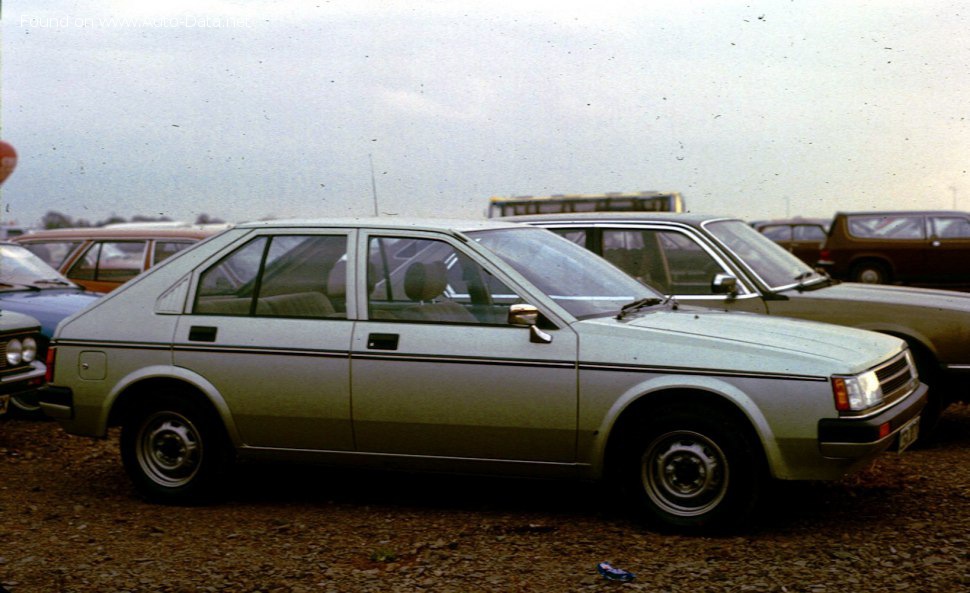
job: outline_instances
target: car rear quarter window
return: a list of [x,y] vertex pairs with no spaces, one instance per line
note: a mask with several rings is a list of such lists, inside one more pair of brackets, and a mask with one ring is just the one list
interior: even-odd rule
[[153,250],[153,265],[160,263],[180,251],[192,245],[192,242],[186,241],[156,241]]
[[872,216],[855,216],[848,219],[848,233],[857,238],[880,239],[925,239],[925,232],[922,216],[904,215],[876,215]]

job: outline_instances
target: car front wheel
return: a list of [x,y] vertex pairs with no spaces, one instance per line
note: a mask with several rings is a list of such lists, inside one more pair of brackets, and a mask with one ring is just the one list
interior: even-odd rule
[[678,409],[664,411],[650,419],[634,439],[628,452],[626,484],[644,518],[652,525],[686,531],[709,531],[734,528],[744,524],[753,512],[766,481],[766,473],[762,469],[760,448],[736,422],[723,416],[723,411],[696,405],[692,410]]
[[220,487],[231,464],[232,448],[216,415],[210,410],[189,398],[167,396],[155,398],[135,411],[122,425],[121,440],[121,454],[124,467],[140,493],[151,501],[172,504],[188,504],[205,502],[220,493]]

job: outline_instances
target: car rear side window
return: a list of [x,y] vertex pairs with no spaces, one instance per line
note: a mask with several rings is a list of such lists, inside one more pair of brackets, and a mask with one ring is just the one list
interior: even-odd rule
[[143,270],[146,241],[104,241],[94,243],[72,267],[67,276],[72,279],[111,282],[125,282],[135,277]]
[[932,235],[937,238],[945,239],[952,238],[970,238],[970,220],[963,217],[934,217],[930,219],[932,227]]
[[848,219],[848,228],[849,234],[858,238],[887,239],[925,239],[925,232],[923,221],[923,217],[910,215],[875,215],[871,216],[855,216]]
[[260,237],[239,248],[202,273],[193,312],[199,314],[301,318],[346,318],[346,235],[279,235],[271,237]]

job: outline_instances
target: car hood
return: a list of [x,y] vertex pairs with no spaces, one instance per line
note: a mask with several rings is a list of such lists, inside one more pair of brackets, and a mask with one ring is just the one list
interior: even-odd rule
[[[905,344],[897,338],[868,331],[815,322],[744,313],[682,307],[677,309],[647,311],[624,319],[600,318],[580,322],[602,337],[611,336],[610,340],[626,350],[629,363],[698,368],[714,368],[727,371],[824,375],[861,372],[878,364],[902,350]],[[593,350],[584,348],[584,359]],[[613,357],[619,354],[611,347]],[[645,337],[649,347],[643,348]]]
[[44,336],[51,337],[58,323],[64,318],[74,313],[99,299],[101,295],[74,289],[43,289],[36,291],[10,291],[0,293],[0,310],[7,311],[13,311],[35,317],[41,324],[41,331]]
[[839,283],[828,287],[816,290],[810,290],[800,293],[800,298],[898,305],[908,307],[925,307],[933,309],[944,309],[970,311],[970,294],[956,291],[924,288],[856,283]]

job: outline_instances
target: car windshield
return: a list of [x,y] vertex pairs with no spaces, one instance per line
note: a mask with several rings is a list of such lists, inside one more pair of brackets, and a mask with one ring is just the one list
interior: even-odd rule
[[0,288],[7,288],[11,287],[21,288],[25,286],[41,288],[53,286],[74,286],[60,274],[60,273],[24,247],[17,245],[1,244],[0,252]]
[[775,289],[820,281],[825,278],[805,263],[770,239],[738,219],[705,223],[704,228],[732,252],[745,264],[770,288]]
[[591,252],[549,231],[535,228],[470,231],[469,236],[497,255],[538,288],[578,319],[616,313],[625,305],[641,299],[658,298],[663,297]]

